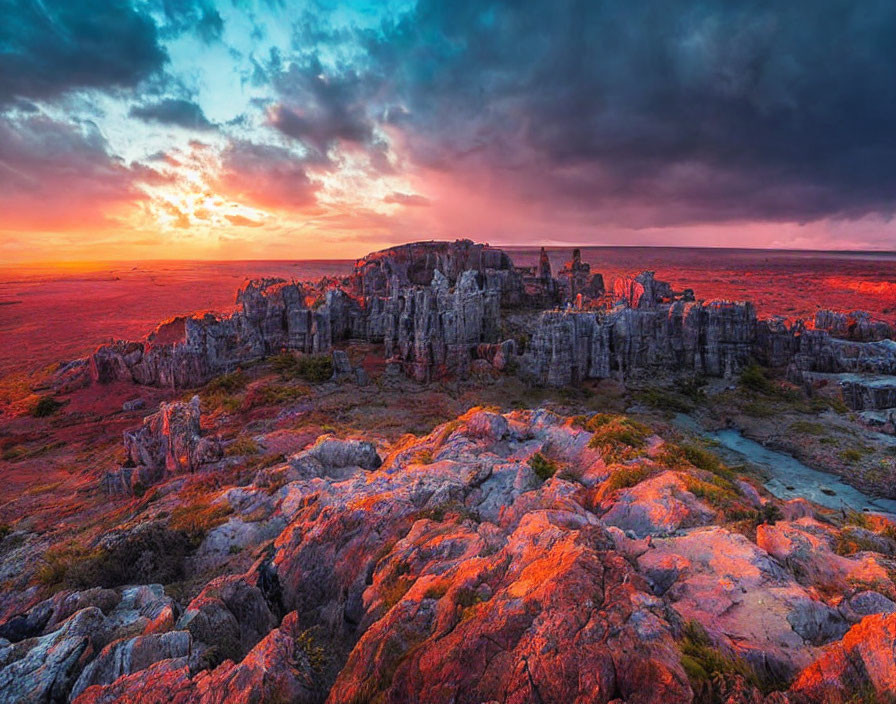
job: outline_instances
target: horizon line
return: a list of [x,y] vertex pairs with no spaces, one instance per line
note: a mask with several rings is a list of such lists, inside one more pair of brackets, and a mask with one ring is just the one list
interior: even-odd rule
[[[873,254],[896,255],[896,249],[831,249],[823,250],[800,248],[768,247],[739,247],[704,245],[697,246],[687,245],[605,244],[565,244],[561,243],[539,244],[515,244],[505,245],[479,241],[466,237],[454,239],[437,239],[415,240],[369,251],[369,254],[419,242],[449,242],[466,239],[498,249],[509,250],[538,250],[543,246],[546,250],[565,249],[642,249],[667,250],[709,250],[723,252],[762,252],[811,254],[815,256],[855,254]],[[0,270],[14,269],[16,266],[109,264],[120,263],[155,262],[201,262],[216,263],[239,262],[317,262],[358,261],[368,255],[357,257],[323,258],[176,258],[96,259],[21,260],[0,266]]]

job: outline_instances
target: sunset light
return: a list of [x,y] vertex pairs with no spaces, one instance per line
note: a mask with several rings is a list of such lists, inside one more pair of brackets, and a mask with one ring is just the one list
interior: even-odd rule
[[896,1],[883,0],[0,0],[0,704],[896,704]]

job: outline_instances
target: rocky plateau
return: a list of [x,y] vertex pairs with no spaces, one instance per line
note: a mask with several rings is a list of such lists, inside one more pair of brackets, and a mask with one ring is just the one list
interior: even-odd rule
[[348,277],[311,282],[257,280],[239,290],[240,312],[171,319],[141,341],[118,341],[8,391],[0,435],[7,472],[0,511],[0,701],[46,703],[256,702],[326,704],[458,704],[599,703],[852,704],[896,701],[896,515],[832,509],[770,493],[761,470],[733,461],[680,417],[708,429],[732,425],[876,495],[896,498],[894,427],[896,352],[892,325],[861,312],[820,311],[812,321],[759,320],[751,304],[701,300],[643,273],[606,284],[575,254],[555,276],[545,255],[534,269],[518,268],[500,249],[464,241],[414,243],[366,256]]

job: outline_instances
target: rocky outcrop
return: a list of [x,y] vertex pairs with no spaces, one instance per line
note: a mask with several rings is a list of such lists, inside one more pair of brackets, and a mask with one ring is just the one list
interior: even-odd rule
[[127,463],[123,467],[107,473],[104,479],[104,486],[108,494],[131,494],[138,482],[145,488],[155,483],[165,476],[194,472],[203,464],[220,459],[222,450],[217,438],[201,437],[200,420],[200,401],[197,395],[188,402],[174,402],[160,405],[159,411],[144,418],[142,426],[134,431],[124,431],[124,442]]
[[864,377],[853,374],[839,380],[843,400],[851,409],[860,411],[890,409],[896,409],[896,376],[882,377],[874,376]]
[[449,374],[467,374],[472,350],[479,343],[497,343],[501,305],[518,305],[524,301],[523,280],[504,251],[464,240],[453,242],[414,243],[372,254],[356,263],[355,273],[341,281],[305,285],[280,279],[266,279],[248,283],[236,296],[243,309],[229,316],[206,315],[177,318],[162,324],[143,342],[118,341],[100,348],[90,358],[91,375],[97,382],[128,381],[159,386],[194,387],[246,363],[283,350],[317,353],[329,352],[335,343],[355,338],[385,343],[387,357],[396,357],[414,379],[425,380]]
[[633,277],[624,277],[617,279],[614,283],[613,294],[617,301],[623,303],[632,308],[655,309],[659,304],[671,302],[674,298],[674,294],[670,285],[655,278],[654,271],[645,271]]
[[191,652],[192,640],[190,633],[186,631],[170,631],[162,634],[153,634],[115,641],[104,648],[95,659],[86,666],[71,690],[70,696],[74,698],[87,688],[94,685],[109,685],[120,677],[145,669],[156,662],[176,658],[188,658]]
[[[174,602],[165,597],[160,584],[127,588],[120,594],[110,590],[92,589],[81,592],[64,592],[38,604],[22,617],[31,623],[29,632],[22,632],[22,621],[17,617],[5,624],[7,634],[11,622],[18,620],[17,641],[12,645],[0,639],[0,702],[66,702],[81,678],[108,678],[113,672],[137,668],[140,664],[170,657],[182,651],[184,644],[180,636],[168,633],[159,641],[133,638],[133,634],[150,628],[155,619]],[[86,675],[81,674],[86,662],[93,659],[98,653],[99,657]]]
[[401,362],[409,376],[421,382],[451,374],[463,377],[468,375],[473,352],[481,343],[496,343],[500,318],[500,291],[480,286],[479,276],[470,269],[462,274],[452,290],[449,280],[436,270],[430,287],[410,289],[405,297],[391,301],[386,313],[392,315],[385,333],[385,355]]
[[560,295],[563,300],[577,303],[578,308],[586,302],[600,298],[605,292],[603,275],[597,273],[592,275],[590,264],[582,262],[580,249],[575,248],[570,259],[558,273],[557,278]]
[[830,646],[818,660],[807,668],[797,679],[793,686],[793,691],[813,704],[846,704],[861,696],[867,701],[888,701],[896,691],[896,614],[869,616],[851,628],[842,640]]
[[[890,624],[895,608],[890,561],[871,551],[841,558],[831,548],[840,529],[812,518],[806,502],[784,506],[786,518],[771,526],[755,511],[764,501],[750,484],[696,468],[681,456],[671,470],[663,464],[669,448],[655,434],[620,461],[610,444],[592,444],[591,419],[565,418],[545,410],[500,413],[477,408],[421,437],[407,436],[392,443],[383,458],[372,443],[324,438],[288,460],[205,498],[232,508],[231,520],[275,530],[273,543],[248,571],[214,577],[181,612],[159,585],[60,593],[0,627],[0,633],[19,638],[15,644],[0,642],[0,695],[5,701],[166,702],[294,701],[475,702],[687,703],[704,700],[708,688],[733,703],[798,704],[844,700],[856,692],[886,693],[893,649]],[[793,689],[763,697],[754,684],[796,680]],[[868,533],[861,544],[889,550],[889,537]],[[755,541],[734,530],[755,529]]]
[[814,325],[815,330],[825,330],[831,337],[865,342],[878,341],[893,338],[894,331],[892,326],[887,322],[874,318],[865,311],[853,311],[849,313],[838,312],[829,310],[820,310],[815,314]]
[[286,616],[278,628],[272,631],[262,640],[238,663],[227,661],[210,670],[201,670],[194,674],[189,662],[182,658],[162,660],[149,667],[118,679],[109,686],[97,685],[87,688],[73,701],[77,704],[110,704],[137,700],[143,704],[225,704],[229,702],[290,702],[294,704],[313,704],[320,701],[319,677],[310,660],[302,629],[294,613]]
[[458,240],[454,242],[418,242],[394,247],[370,254],[358,261],[348,287],[348,292],[359,298],[391,298],[409,288],[429,286],[437,270],[453,286],[465,271],[474,271],[488,281],[488,288],[497,291],[506,305],[518,304],[522,291],[522,283],[509,256],[502,250],[467,240]]
[[542,314],[522,363],[523,375],[534,382],[550,386],[561,386],[590,378],[605,378],[613,375],[626,376],[645,372],[674,373],[697,373],[712,376],[727,376],[735,373],[750,361],[756,326],[755,314],[751,305],[722,302],[698,303],[679,300],[673,303],[639,307],[619,307],[610,312],[551,311]]
[[[605,296],[602,276],[593,274],[577,249],[555,279],[544,247],[537,268],[517,269],[504,251],[468,241],[412,243],[374,253],[358,261],[351,276],[306,284],[270,278],[249,283],[237,295],[243,310],[225,317],[210,315],[176,318],[161,325],[143,342],[116,342],[99,348],[90,359],[90,372],[97,382],[125,381],[175,387],[197,386],[222,373],[283,350],[322,354],[351,339],[382,344],[388,368],[424,383],[447,377],[461,378],[518,369],[526,380],[541,385],[562,386],[591,378],[695,374],[717,377],[734,376],[753,358],[773,368],[786,369],[791,381],[811,385],[819,374],[896,376],[896,344],[891,326],[860,311],[845,314],[819,310],[813,324],[776,318],[759,321],[750,303],[696,301],[691,290],[678,293],[649,271],[615,281],[611,297]],[[893,408],[893,385],[859,379],[843,384],[844,400],[856,411]],[[514,309],[524,322],[519,337],[531,340],[521,360],[512,354],[502,333],[502,309]],[[344,351],[334,351],[334,380],[367,384],[365,370],[351,367]],[[133,483],[133,477],[123,477],[121,484]],[[610,297],[618,305],[606,310]]]

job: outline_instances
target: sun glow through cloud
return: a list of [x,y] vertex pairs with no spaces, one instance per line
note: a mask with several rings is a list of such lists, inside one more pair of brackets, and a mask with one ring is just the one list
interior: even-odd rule
[[[657,11],[657,27],[625,24],[630,13],[537,2],[524,11],[498,3],[461,3],[448,9],[430,2],[276,3],[113,1],[104,15],[93,14],[88,3],[50,1],[40,13],[12,13],[4,31],[7,50],[0,62],[0,252],[5,260],[239,256],[239,242],[261,257],[360,255],[372,246],[422,238],[468,236],[506,245],[530,243],[699,245],[796,248],[891,249],[896,238],[892,217],[896,193],[896,149],[890,128],[896,104],[883,89],[888,49],[857,53],[844,46],[822,57],[799,40],[801,23],[822,39],[839,31],[818,13],[689,3],[690,13]],[[857,42],[896,22],[892,6],[874,1],[851,20]],[[62,45],[46,33],[49,25],[68,39]],[[92,54],[95,36],[105,42],[102,56]]]

